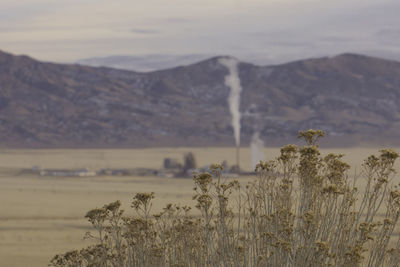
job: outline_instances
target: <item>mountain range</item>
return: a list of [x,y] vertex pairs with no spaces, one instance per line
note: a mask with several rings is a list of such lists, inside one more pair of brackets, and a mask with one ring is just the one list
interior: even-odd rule
[[172,68],[179,66],[189,65],[211,57],[210,55],[202,54],[169,55],[165,54],[148,54],[150,55],[136,56],[122,55],[114,56],[87,58],[79,60],[76,63],[89,66],[100,67],[108,67],[112,68],[136,71],[145,72],[155,71],[158,70]]
[[[229,70],[219,62],[220,57],[214,57],[194,64],[157,71],[142,73],[105,67],[92,67],[76,64],[60,64],[41,62],[26,56],[17,56],[0,51],[0,148],[107,148],[165,146],[233,146],[234,141],[231,117],[227,101],[230,89],[224,82]],[[288,142],[295,142],[298,131],[312,128],[326,130],[325,144],[335,146],[364,145],[400,145],[400,63],[356,54],[342,54],[337,56],[302,60],[274,66],[258,66],[243,62],[238,62],[238,73],[243,90],[240,99],[241,125],[241,144],[248,145],[254,132],[258,132],[267,146],[283,145]]]

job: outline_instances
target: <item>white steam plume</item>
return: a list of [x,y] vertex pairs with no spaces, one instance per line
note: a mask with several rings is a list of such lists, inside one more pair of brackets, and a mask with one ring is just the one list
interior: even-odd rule
[[231,123],[234,130],[234,136],[237,148],[240,146],[240,132],[241,126],[240,122],[241,116],[239,109],[240,103],[240,96],[242,89],[240,82],[240,79],[238,75],[238,61],[233,58],[219,58],[219,62],[229,70],[229,74],[225,78],[225,85],[231,88],[228,98],[228,101],[230,112],[232,116],[232,121]]
[[256,165],[262,160],[265,160],[265,154],[263,150],[264,149],[264,145],[263,141],[259,138],[259,132],[255,132],[252,137],[252,140],[250,145],[251,151],[251,155],[252,167],[254,171]]

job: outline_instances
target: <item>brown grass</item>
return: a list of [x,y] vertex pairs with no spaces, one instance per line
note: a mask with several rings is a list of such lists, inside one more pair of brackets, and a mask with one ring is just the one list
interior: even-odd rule
[[390,149],[381,150],[378,156],[371,155],[364,161],[360,175],[365,182],[363,190],[358,189],[356,183],[357,177],[349,178],[347,173],[350,168],[341,154],[329,154],[322,157],[316,141],[326,135],[321,131],[310,130],[299,133],[299,138],[305,139],[306,145],[299,148],[294,145],[287,145],[280,150],[280,154],[276,159],[259,163],[256,168],[257,178],[244,186],[237,181],[224,180],[221,175],[223,168],[220,164],[212,165],[209,172],[194,174],[194,196],[196,213],[191,212],[192,206],[167,203],[161,212],[156,213],[152,210],[154,193],[136,193],[131,204],[134,215],[126,214],[118,200],[87,212],[86,217],[93,226],[93,230],[85,235],[96,244],[54,256],[50,265],[55,267],[68,266],[86,267],[91,266],[138,266],[238,266],[366,266],[370,267],[387,266],[394,267],[400,265],[400,237],[394,236],[400,216],[400,186],[392,183],[395,162],[400,154]]

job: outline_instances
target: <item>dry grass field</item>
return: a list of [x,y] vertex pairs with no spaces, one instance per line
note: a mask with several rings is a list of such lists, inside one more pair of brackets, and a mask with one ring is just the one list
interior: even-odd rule
[[[199,166],[226,160],[233,165],[235,156],[234,148],[156,148],[150,149],[115,150],[0,150],[0,266],[46,266],[53,255],[71,249],[86,246],[88,241],[81,240],[85,232],[91,230],[90,225],[84,218],[85,213],[92,208],[99,207],[114,200],[121,200],[125,209],[129,210],[129,206],[134,194],[138,192],[155,192],[156,196],[154,210],[158,210],[167,203],[192,204],[191,200],[193,183],[191,179],[183,179],[155,177],[43,177],[32,175],[18,175],[19,169],[36,167],[47,168],[73,169],[82,168],[94,169],[107,168],[132,168],[139,167],[160,168],[165,157],[175,158],[181,160],[184,153],[190,151],[194,152]],[[362,160],[369,155],[377,152],[380,148],[352,148],[350,149],[322,149],[323,154],[330,152],[346,154],[345,159],[353,168],[349,174],[360,171]],[[241,167],[245,170],[250,170],[250,149],[241,149]],[[271,159],[280,153],[278,148],[269,148],[265,150],[267,159]]]

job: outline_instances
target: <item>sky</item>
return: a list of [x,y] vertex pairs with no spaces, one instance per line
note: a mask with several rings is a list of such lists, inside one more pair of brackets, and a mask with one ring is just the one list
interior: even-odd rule
[[346,52],[359,53],[391,59],[400,60],[400,0],[337,0],[333,1],[321,0],[17,0],[0,0],[0,50],[16,54],[26,54],[40,60],[58,62],[73,62],[85,58],[118,55],[141,55],[156,54],[179,55],[189,54],[230,55],[245,61],[249,61],[260,64],[276,64],[298,59],[334,55]]

